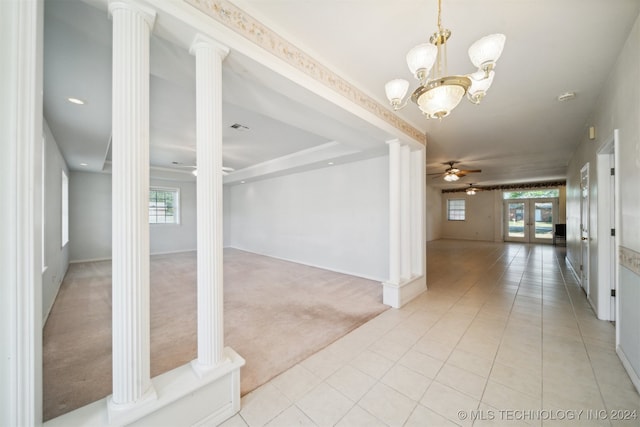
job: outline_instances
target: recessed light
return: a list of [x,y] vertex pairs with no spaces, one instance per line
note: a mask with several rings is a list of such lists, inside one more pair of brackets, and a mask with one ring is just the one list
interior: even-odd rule
[[241,181],[241,184],[245,184],[245,181]]
[[334,162],[329,162],[326,164],[330,165],[334,165]]
[[86,167],[88,166],[88,164],[83,162],[79,164],[81,165],[79,166]]
[[74,104],[80,105],[84,105],[85,103],[85,101],[77,98],[71,97],[67,98],[68,101]]

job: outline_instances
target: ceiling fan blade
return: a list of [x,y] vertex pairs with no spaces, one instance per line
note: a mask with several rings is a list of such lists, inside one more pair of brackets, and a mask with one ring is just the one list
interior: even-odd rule
[[435,173],[427,173],[426,175],[430,176],[433,175],[444,175],[444,173],[442,172],[439,172]]
[[457,173],[455,174],[459,176],[464,176],[470,173],[479,173],[483,171],[479,169],[477,170],[462,170]]

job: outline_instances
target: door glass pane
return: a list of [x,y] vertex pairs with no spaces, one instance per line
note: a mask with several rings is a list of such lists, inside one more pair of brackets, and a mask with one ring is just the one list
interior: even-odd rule
[[553,236],[553,207],[552,202],[535,202],[535,237],[539,239],[547,239],[552,240]]
[[524,202],[508,202],[508,213],[509,217],[508,226],[508,237],[517,237],[524,238]]

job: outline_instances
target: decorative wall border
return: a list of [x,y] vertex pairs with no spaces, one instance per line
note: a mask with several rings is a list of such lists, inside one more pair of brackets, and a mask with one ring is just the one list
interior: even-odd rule
[[620,261],[621,265],[627,268],[632,271],[638,275],[640,275],[640,253],[620,245]]
[[422,132],[405,121],[388,109],[294,45],[227,0],[183,0],[247,39],[271,53],[358,105],[385,121],[422,144],[426,145],[426,134]]
[[[477,189],[484,190],[521,190],[543,188],[553,188],[562,186],[566,186],[566,181],[561,181],[546,182],[534,183],[506,184],[501,185],[487,186],[478,186],[474,185],[473,187]],[[462,187],[464,188],[442,189],[442,194],[446,193],[465,192],[469,187]]]

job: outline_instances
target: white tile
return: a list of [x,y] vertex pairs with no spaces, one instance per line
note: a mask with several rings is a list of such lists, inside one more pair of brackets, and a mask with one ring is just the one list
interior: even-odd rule
[[542,389],[542,379],[539,373],[523,368],[516,368],[496,362],[494,363],[490,378],[491,380],[507,386],[521,392],[532,395],[541,395]]
[[241,409],[240,414],[249,426],[260,426],[264,425],[291,405],[291,401],[271,383],[267,383],[242,398],[241,403]]
[[321,379],[325,379],[335,372],[346,363],[344,355],[337,354],[326,347],[325,349],[318,352],[301,362],[300,364],[305,368]]
[[321,381],[318,377],[300,365],[296,365],[270,381],[271,383],[283,393],[286,397],[292,401],[296,401],[318,385]]
[[366,350],[350,363],[350,364],[373,378],[379,379],[393,366],[394,362],[376,353],[369,350]]
[[296,402],[296,406],[304,412],[312,421],[321,426],[332,425],[342,418],[352,407],[355,404],[335,389],[325,383],[322,383],[314,389]]
[[380,381],[415,401],[419,401],[431,382],[432,380],[408,368],[401,365],[394,365]]
[[445,364],[438,374],[435,381],[448,386],[468,395],[480,401],[486,382],[486,378],[449,364]]
[[387,425],[373,416],[373,415],[361,408],[360,406],[356,405],[336,424],[336,427],[387,427]]
[[427,426],[450,427],[454,427],[459,425],[419,404],[416,407],[404,426],[405,427],[423,427]]
[[452,388],[434,381],[424,395],[420,402],[424,406],[453,422],[465,426],[473,424],[469,418],[459,416],[463,412],[468,413],[478,408],[479,401],[471,397]]
[[267,427],[301,426],[314,427],[318,425],[315,423],[298,408],[294,405],[292,405],[267,424]]
[[[242,418],[238,413],[221,424],[218,424],[218,427],[247,427],[248,425]],[[206,424],[201,427],[216,427],[212,424],[210,425]]]
[[536,396],[526,394],[491,380],[489,380],[482,398],[482,402],[500,410],[537,410],[541,409],[542,399],[540,395]]
[[388,425],[393,426],[401,425],[406,421],[416,405],[415,401],[387,386],[378,382],[358,403],[361,407]]
[[364,394],[370,390],[377,380],[366,374],[360,370],[350,365],[347,365],[341,368],[326,380],[327,383],[342,393],[354,402],[358,401]]
[[492,366],[493,360],[483,358],[474,354],[468,352],[461,349],[455,349],[451,354],[447,362],[449,364],[464,369],[473,373],[484,377],[488,376]]
[[417,351],[409,350],[398,363],[411,369],[431,379],[435,378],[444,363],[443,361]]

